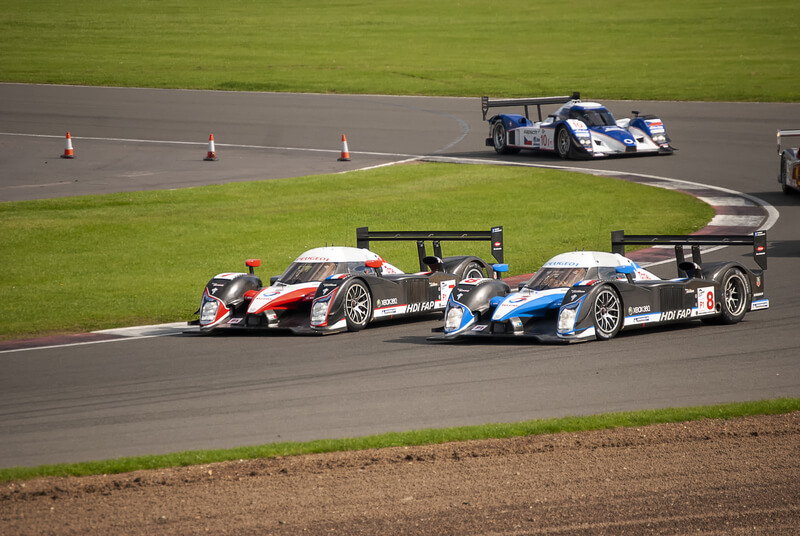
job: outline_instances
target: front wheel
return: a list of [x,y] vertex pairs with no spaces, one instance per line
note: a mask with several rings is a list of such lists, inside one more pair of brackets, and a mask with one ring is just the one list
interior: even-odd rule
[[365,327],[371,318],[372,310],[372,299],[369,291],[365,284],[360,281],[354,281],[347,289],[345,294],[344,309],[344,314],[346,321],[348,331],[358,331]]
[[571,135],[569,131],[566,127],[561,127],[558,131],[556,139],[556,148],[559,156],[563,159],[569,158],[572,151],[572,144],[573,144]]
[[720,319],[723,324],[732,324],[740,322],[744,317],[748,309],[749,295],[748,281],[742,271],[735,268],[731,268],[724,274],[722,290],[723,290],[722,302],[720,303],[721,311]]
[[602,341],[609,340],[618,334],[622,327],[622,305],[621,300],[617,292],[611,286],[607,285],[600,289],[595,298],[592,314],[597,339]]

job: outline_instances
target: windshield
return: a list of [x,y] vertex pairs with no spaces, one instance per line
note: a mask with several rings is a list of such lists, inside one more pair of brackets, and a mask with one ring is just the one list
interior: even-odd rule
[[542,290],[569,287],[584,279],[587,272],[587,268],[542,268],[534,274],[534,275],[525,285],[525,287],[534,290]]
[[577,119],[585,123],[588,127],[611,126],[615,126],[616,122],[611,114],[607,109],[601,108],[597,109],[585,110],[575,109],[571,109],[568,116],[569,119]]
[[336,263],[332,262],[300,263],[295,262],[290,265],[277,281],[286,285],[310,282],[317,282],[337,273],[366,274],[376,274],[375,269],[368,267],[362,262],[350,262]]

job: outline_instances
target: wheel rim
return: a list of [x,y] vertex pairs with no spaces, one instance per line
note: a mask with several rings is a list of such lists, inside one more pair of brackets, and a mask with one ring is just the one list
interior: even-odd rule
[[743,312],[746,300],[745,299],[744,284],[740,276],[734,275],[728,279],[725,289],[725,297],[724,297],[727,310],[733,315],[737,316]]
[[368,318],[370,302],[368,293],[365,288],[360,285],[353,285],[348,290],[346,296],[346,313],[349,320],[355,324],[360,325],[366,324]]
[[608,335],[613,334],[620,322],[620,303],[615,293],[608,289],[600,291],[595,302],[595,317],[597,329],[603,334]]
[[562,128],[563,129],[559,131],[558,140],[559,155],[565,156],[568,154],[570,147],[570,141],[569,134],[566,129]]

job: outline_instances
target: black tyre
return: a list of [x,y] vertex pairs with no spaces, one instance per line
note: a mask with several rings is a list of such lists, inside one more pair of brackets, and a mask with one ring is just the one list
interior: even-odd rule
[[622,327],[623,321],[623,311],[620,296],[614,288],[608,285],[604,285],[599,290],[594,301],[592,315],[597,340],[609,340],[618,334]]
[[491,137],[493,141],[494,150],[499,154],[514,154],[519,152],[519,149],[511,148],[507,145],[507,131],[503,121],[501,120],[496,120],[491,127]]
[[569,131],[566,127],[560,127],[557,132],[556,137],[556,149],[559,156],[563,159],[568,159],[573,151],[572,146],[573,144],[572,137]]
[[780,169],[779,180],[781,187],[783,193],[787,195],[792,195],[795,191],[787,185],[787,177],[786,162],[785,155],[781,155],[780,164]]
[[744,273],[740,270],[735,268],[730,268],[725,274],[723,278],[722,295],[720,304],[721,314],[719,318],[721,323],[726,324],[734,324],[740,322],[744,317],[749,307],[750,295],[748,281]]
[[369,290],[363,282],[359,281],[355,281],[345,290],[344,307],[344,314],[346,321],[348,331],[358,331],[365,327],[371,319],[372,311],[372,299]]
[[459,280],[474,278],[483,278],[487,277],[486,273],[482,265],[476,262],[471,262],[466,265],[462,272],[461,271]]

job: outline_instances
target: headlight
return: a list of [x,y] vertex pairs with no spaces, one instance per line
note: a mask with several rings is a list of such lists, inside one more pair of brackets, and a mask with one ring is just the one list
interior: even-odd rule
[[215,300],[211,299],[206,299],[203,304],[201,309],[200,320],[201,324],[209,324],[215,321],[216,317],[219,306],[219,302]]
[[573,330],[576,317],[577,313],[577,308],[573,307],[566,307],[561,309],[559,315],[557,328],[559,332],[568,332]]
[[657,134],[652,137],[652,138],[654,142],[658,144],[662,144],[666,143],[666,136],[662,134]]
[[456,306],[448,308],[445,319],[445,331],[447,332],[456,330],[460,327],[463,316],[463,308]]
[[330,301],[331,300],[318,300],[312,305],[311,322],[312,325],[318,325],[323,324],[326,322]]

